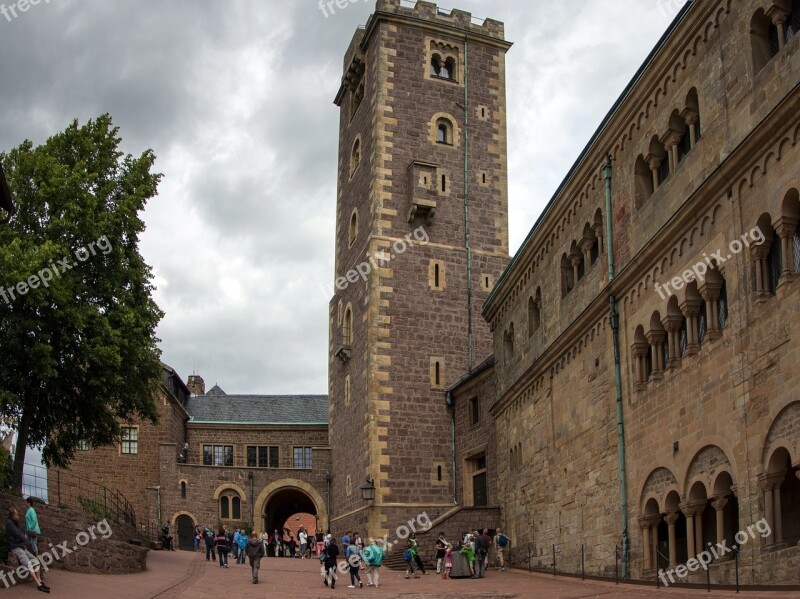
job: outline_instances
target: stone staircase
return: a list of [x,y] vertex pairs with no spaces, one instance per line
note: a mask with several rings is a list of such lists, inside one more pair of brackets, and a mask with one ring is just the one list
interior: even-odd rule
[[[444,532],[446,540],[455,546],[463,537],[465,532],[486,528],[492,530],[496,529],[501,523],[502,510],[498,507],[462,507],[458,506],[451,509],[432,522],[431,528],[423,532],[417,532],[416,536],[419,546],[419,553],[427,570],[435,571],[436,563],[435,556],[436,552],[435,543],[440,533]],[[383,563],[386,568],[397,571],[405,570],[405,563],[403,559],[403,554],[405,550],[405,541],[403,538],[389,553]]]

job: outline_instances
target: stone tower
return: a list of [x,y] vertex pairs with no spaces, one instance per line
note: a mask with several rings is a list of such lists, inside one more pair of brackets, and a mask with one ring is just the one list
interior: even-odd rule
[[[508,261],[505,54],[511,44],[504,40],[504,24],[493,20],[478,21],[465,11],[446,11],[421,0],[411,9],[399,0],[380,0],[365,27],[357,30],[344,57],[342,83],[334,102],[340,109],[335,278],[335,294],[330,304],[329,359],[330,437],[333,455],[330,505],[334,534],[356,529],[364,536],[393,535],[397,527],[423,512],[433,519],[454,506],[454,473],[452,414],[445,402],[445,390],[492,353],[491,333],[481,314],[481,305]],[[368,479],[374,479],[375,501],[365,501],[359,488]]]

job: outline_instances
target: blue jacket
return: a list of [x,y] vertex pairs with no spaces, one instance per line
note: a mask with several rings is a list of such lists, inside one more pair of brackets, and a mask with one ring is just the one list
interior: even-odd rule
[[235,540],[236,544],[242,549],[246,547],[248,542],[248,538],[247,535],[243,534],[239,534],[237,538]]

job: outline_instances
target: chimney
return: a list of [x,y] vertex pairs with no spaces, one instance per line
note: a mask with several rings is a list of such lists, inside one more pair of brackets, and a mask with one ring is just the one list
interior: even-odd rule
[[192,395],[205,395],[205,384],[203,379],[200,375],[193,374],[188,377],[187,386]]

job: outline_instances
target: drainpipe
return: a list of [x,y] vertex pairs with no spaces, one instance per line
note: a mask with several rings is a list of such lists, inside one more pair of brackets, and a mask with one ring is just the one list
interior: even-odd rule
[[[609,297],[610,305],[610,316],[613,335],[616,402],[619,471],[620,475],[621,510],[622,542],[622,579],[626,578],[628,573],[628,517],[624,427],[619,340],[619,317],[616,307],[616,299],[612,292]],[[603,170],[605,182],[606,212],[606,244],[608,263],[608,280],[609,284],[614,281],[615,275],[613,232],[612,178],[612,160],[610,154]]]
[[452,410],[451,427],[451,439],[452,461],[452,481],[453,503],[454,507],[458,505],[456,486],[456,423],[454,399],[450,390],[446,394],[446,405]]
[[158,523],[156,533],[162,525],[162,517],[161,502],[161,498],[160,485],[155,487],[157,494],[157,515]]
[[473,296],[472,265],[472,260],[469,233],[469,198],[468,173],[469,159],[468,155],[469,143],[468,129],[469,125],[468,82],[468,41],[465,36],[464,41],[464,159],[464,209],[465,243],[467,262],[467,293],[468,315],[468,372],[472,372],[473,364]]
[[253,529],[255,531],[254,512],[254,477],[252,472],[249,472],[248,475],[249,482],[250,506],[250,522]]

